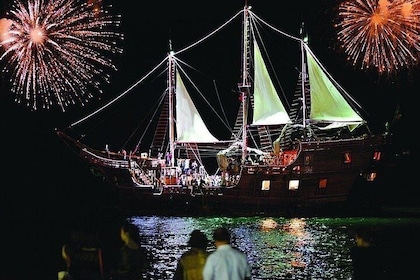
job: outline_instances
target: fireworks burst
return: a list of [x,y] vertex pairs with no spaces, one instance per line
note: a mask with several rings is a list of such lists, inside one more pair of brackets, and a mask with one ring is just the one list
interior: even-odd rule
[[4,52],[0,57],[0,61],[7,61],[2,72],[10,72],[12,92],[16,94],[16,101],[36,110],[39,108],[48,109],[56,105],[64,112],[66,107],[76,104],[84,105],[94,96],[91,92],[102,93],[101,84],[109,82],[111,71],[117,70],[109,54],[117,54],[123,51],[117,45],[124,38],[118,31],[120,16],[114,16],[97,4],[101,1],[61,0],[16,0],[8,14],[8,20],[10,24],[0,37],[0,47],[4,47]]
[[354,65],[360,64],[362,69],[366,69],[372,67],[377,69],[379,73],[395,71],[404,66],[415,65],[418,61],[418,55],[420,39],[419,29],[420,19],[420,0],[347,0],[339,5],[339,14],[340,22],[336,25],[339,29],[338,38],[345,52]]

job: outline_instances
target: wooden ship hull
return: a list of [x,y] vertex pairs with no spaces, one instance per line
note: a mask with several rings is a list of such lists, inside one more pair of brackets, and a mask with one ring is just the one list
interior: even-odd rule
[[[75,149],[88,167],[101,181],[112,186],[117,197],[117,205],[122,211],[152,214],[160,213],[165,214],[215,214],[219,213],[228,214],[290,213],[303,212],[314,215],[325,211],[329,214],[349,213],[355,205],[370,203],[374,206],[376,202],[368,200],[375,189],[380,178],[384,158],[383,153],[387,145],[385,137],[354,138],[345,140],[316,141],[300,142],[297,149],[264,163],[244,164],[239,169],[232,167],[225,176],[238,178],[234,185],[229,186],[229,179],[222,185],[214,185],[206,179],[194,182],[194,172],[189,175],[174,173],[158,176],[163,173],[158,159],[135,157],[129,158],[119,153],[108,154],[104,151],[92,150],[65,135],[60,135],[65,141]],[[141,170],[156,180],[134,175],[140,164],[144,166]]]

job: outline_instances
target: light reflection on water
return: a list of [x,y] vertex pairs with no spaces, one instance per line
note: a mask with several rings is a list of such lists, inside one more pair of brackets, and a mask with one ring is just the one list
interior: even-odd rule
[[[356,227],[365,226],[373,226],[381,229],[377,243],[383,245],[388,244],[391,235],[403,228],[415,226],[418,233],[420,228],[420,220],[415,219],[379,218],[318,218],[246,217],[168,217],[146,216],[134,216],[129,219],[139,227],[145,246],[153,258],[151,266],[147,272],[146,279],[171,279],[175,269],[177,261],[181,254],[189,248],[186,246],[191,230],[199,229],[206,233],[210,241],[213,229],[219,226],[226,226],[231,230],[233,238],[232,245],[246,253],[251,266],[253,279],[352,279],[352,271],[350,249],[354,244],[354,231]],[[208,248],[210,252],[216,248],[211,241]]]

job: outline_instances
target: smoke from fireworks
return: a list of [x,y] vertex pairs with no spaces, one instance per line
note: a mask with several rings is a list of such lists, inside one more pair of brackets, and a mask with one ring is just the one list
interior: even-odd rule
[[109,82],[110,72],[117,69],[110,56],[121,53],[122,49],[117,45],[124,38],[118,31],[120,16],[115,16],[101,6],[98,11],[98,1],[64,0],[16,0],[8,14],[7,26],[3,24],[0,45],[5,50],[0,57],[0,61],[6,61],[3,72],[10,72],[12,92],[16,94],[16,101],[36,110],[40,108],[47,109],[57,105],[64,112],[66,107],[76,104],[84,105],[94,96],[91,92],[102,93],[101,84]]
[[346,0],[339,5],[339,14],[340,22],[336,25],[339,29],[338,38],[345,52],[354,65],[359,64],[362,69],[372,68],[376,68],[379,73],[395,71],[404,66],[408,66],[416,64],[419,58],[418,55],[420,40],[419,30],[420,16],[420,0]]

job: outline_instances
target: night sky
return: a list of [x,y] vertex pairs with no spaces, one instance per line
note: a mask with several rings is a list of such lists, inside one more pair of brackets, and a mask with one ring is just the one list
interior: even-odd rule
[[[87,171],[78,159],[61,141],[56,135],[54,129],[63,128],[104,104],[119,94],[135,82],[167,55],[169,38],[175,50],[184,47],[220,25],[237,12],[245,5],[242,0],[228,1],[217,0],[208,2],[174,1],[150,1],[146,6],[128,1],[103,1],[113,4],[113,12],[121,15],[122,24],[121,31],[126,37],[122,45],[124,54],[115,57],[115,63],[119,70],[112,74],[111,83],[103,86],[104,92],[101,96],[97,96],[84,107],[76,105],[62,112],[57,107],[47,110],[32,111],[23,104],[18,104],[10,92],[10,82],[3,76],[1,80],[0,109],[1,118],[4,180],[1,198],[6,209],[14,208],[18,205],[28,205],[42,212],[54,208],[66,208],[72,205],[106,203],[99,198],[98,188],[103,188]],[[418,66],[393,75],[381,76],[374,72],[361,70],[349,63],[338,45],[334,23],[337,19],[336,1],[321,0],[309,1],[309,5],[297,1],[293,1],[284,6],[273,5],[271,1],[257,1],[253,9],[255,13],[270,23],[289,33],[297,36],[301,21],[305,22],[310,38],[310,46],[321,61],[342,85],[369,113],[376,129],[381,129],[386,121],[392,119],[396,106],[400,104],[403,116],[399,125],[398,145],[404,149],[412,147],[412,142],[406,138],[413,122],[414,96],[418,87]],[[143,101],[130,102],[128,97],[123,99],[126,113],[121,115],[119,127],[113,128],[115,135],[126,126],[134,126],[137,118],[148,109],[148,103]],[[232,39],[227,35],[223,40],[226,45],[214,45],[196,60],[212,62],[212,53],[222,53]],[[10,1],[2,1],[0,15],[4,16]],[[232,80],[239,81],[239,72],[232,71]],[[110,139],[98,139],[98,143],[114,140]],[[134,108],[137,113],[127,113]],[[132,118],[126,120],[122,117]]]
[[[75,105],[63,112],[56,107],[49,110],[32,111],[23,104],[18,104],[10,90],[10,82],[4,75],[0,77],[0,113],[2,168],[2,180],[0,194],[1,215],[6,229],[20,224],[31,225],[23,229],[19,226],[19,233],[10,229],[10,237],[33,235],[34,227],[44,221],[54,223],[56,219],[65,217],[70,214],[83,217],[89,211],[113,206],[114,198],[112,190],[90,174],[81,161],[61,140],[55,133],[56,128],[62,129],[100,107],[121,93],[154,67],[166,56],[170,39],[175,50],[185,47],[219,26],[243,8],[244,0],[186,1],[138,1],[126,0],[112,1],[102,1],[113,4],[113,12],[121,15],[121,31],[125,37],[123,44],[124,54],[115,57],[115,63],[118,68],[112,75],[110,84],[103,86],[104,93],[94,98],[84,107]],[[402,118],[395,128],[396,150],[412,150],[415,142],[410,135],[416,128],[410,129],[418,118],[414,117],[415,107],[414,97],[419,88],[419,67],[413,67],[388,76],[379,75],[373,71],[361,70],[349,63],[338,45],[334,23],[337,18],[337,1],[323,0],[277,2],[270,0],[248,1],[256,14],[278,28],[297,36],[301,22],[305,22],[310,38],[310,46],[320,60],[341,84],[367,111],[375,129],[382,129],[386,121],[391,120],[398,103],[402,112]],[[114,135],[122,133],[123,128],[136,126],[136,121],[142,117],[150,105],[146,100],[131,101],[128,96],[122,100],[124,107],[117,124],[108,130]],[[222,44],[214,45],[200,56],[196,55],[194,62],[214,62],[213,53],[239,57],[239,47],[230,54],[229,43],[240,44],[231,40],[233,36],[225,35]],[[97,144],[109,142],[113,148],[123,143],[104,134],[103,139],[97,139]],[[4,17],[11,1],[2,0],[0,4],[0,17]],[[232,91],[239,80],[239,71],[231,69]],[[294,87],[286,84],[286,90],[291,91]],[[152,94],[136,92],[138,96]],[[103,122],[108,119],[104,115]]]

